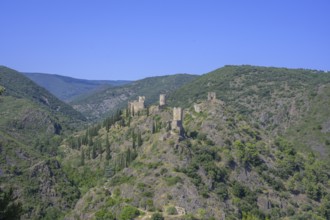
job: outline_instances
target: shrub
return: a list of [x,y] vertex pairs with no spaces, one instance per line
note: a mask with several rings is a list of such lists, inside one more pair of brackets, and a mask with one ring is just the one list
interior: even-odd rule
[[128,205],[124,207],[121,212],[119,218],[121,220],[128,220],[133,219],[138,216],[140,215],[140,211],[136,208],[132,206]]
[[181,177],[177,176],[172,176],[168,177],[165,177],[165,180],[168,186],[172,186],[178,183],[183,183],[183,181]]
[[177,215],[178,213],[177,214],[177,209],[173,206],[169,206],[171,207],[168,207],[166,211],[168,215]]
[[164,218],[161,213],[154,213],[151,218],[151,220],[164,220]]

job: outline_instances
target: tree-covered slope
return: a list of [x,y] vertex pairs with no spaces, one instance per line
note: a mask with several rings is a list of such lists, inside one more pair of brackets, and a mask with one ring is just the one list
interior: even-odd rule
[[81,112],[88,118],[94,120],[100,119],[104,118],[116,110],[122,108],[126,106],[128,101],[136,100],[138,96],[145,96],[146,98],[145,103],[148,105],[157,101],[160,93],[168,94],[185,84],[196,78],[198,76],[186,74],[175,74],[177,75],[172,75],[156,77],[152,77],[141,80],[136,81],[131,83],[127,85],[117,87],[113,87],[97,92],[87,97],[79,98],[75,100],[70,103],[75,109]]
[[330,219],[330,197],[329,172],[326,163],[316,159],[315,155],[295,150],[294,146],[286,139],[276,136],[269,136],[268,132],[256,127],[232,108],[219,101],[209,102],[204,98],[199,100],[199,107],[197,112],[193,106],[185,106],[183,126],[186,134],[181,138],[175,131],[171,131],[168,122],[172,120],[172,109],[154,106],[132,117],[128,111],[113,116],[100,124],[78,133],[67,139],[61,147],[61,154],[66,155],[61,160],[68,174],[81,189],[82,194],[73,211],[66,216],[67,219],[134,219],[160,219],[155,216],[162,216],[166,219],[288,219]]
[[169,102],[172,106],[180,105],[185,106],[190,105],[200,99],[207,97],[207,92],[216,92],[216,97],[246,118],[253,124],[263,129],[270,134],[282,134],[290,138],[295,142],[297,146],[307,149],[313,148],[322,154],[325,152],[329,153],[329,135],[330,111],[326,110],[330,108],[329,90],[330,88],[330,73],[319,71],[300,69],[292,69],[264,67],[248,66],[226,66],[204,75],[185,85],[171,94]]
[[45,89],[39,86],[29,79],[20,73],[16,71],[0,65],[0,82],[6,89],[5,96],[11,96],[17,98],[23,98],[38,104],[43,108],[50,110],[55,113],[62,114],[63,116],[67,116],[75,120],[84,120],[84,117],[80,113],[76,111],[69,105],[61,101]]
[[77,130],[77,126],[83,124],[84,117],[69,106],[56,98],[47,91],[16,71],[4,67],[0,67],[0,85],[6,88],[5,92],[0,97],[0,189],[6,191],[12,188],[16,199],[22,204],[23,214],[23,219],[54,219],[61,216],[72,207],[79,196],[79,192],[76,186],[71,183],[70,180],[63,171],[59,162],[54,157],[64,134]]
[[67,102],[71,101],[80,96],[88,95],[89,94],[102,89],[113,86],[118,86],[130,83],[130,81],[120,80],[91,80],[77,79],[70,77],[52,74],[36,73],[22,73],[26,76],[42,87],[46,89],[54,95],[60,99]]

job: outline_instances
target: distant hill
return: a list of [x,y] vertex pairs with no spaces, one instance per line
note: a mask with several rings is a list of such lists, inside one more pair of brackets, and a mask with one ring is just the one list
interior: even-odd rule
[[0,128],[4,130],[19,134],[26,134],[26,138],[30,136],[30,134],[34,134],[33,138],[49,131],[51,133],[60,133],[62,129],[71,125],[72,126],[85,120],[85,117],[80,113],[75,110],[69,105],[61,101],[45,89],[39,86],[29,79],[20,73],[16,71],[0,65],[0,84],[6,88],[6,91],[1,98],[0,108],[2,116],[0,122]]
[[188,83],[172,93],[169,98],[169,104],[172,106],[181,106],[186,107],[191,105],[199,100],[207,99],[208,92],[216,92],[216,97],[254,124],[271,134],[281,134],[287,136],[291,140],[295,142],[295,146],[304,147],[307,149],[313,149],[322,155],[326,152],[330,153],[330,141],[329,137],[330,125],[330,73],[314,70],[262,67],[243,65],[245,66],[226,66],[201,76],[190,83]]
[[120,80],[92,80],[78,79],[70,77],[53,74],[37,73],[22,73],[36,83],[49,91],[54,95],[60,99],[66,102],[71,101],[80,96],[88,94],[103,89],[107,87],[124,85],[130,83],[130,81]]
[[95,120],[101,119],[107,116],[116,110],[127,106],[128,101],[137,99],[138,96],[145,96],[146,98],[145,104],[149,105],[155,102],[159,99],[159,94],[163,93],[168,94],[193,80],[199,76],[187,74],[175,74],[177,75],[172,75],[153,77],[146,78],[141,80],[135,81],[129,84],[117,87],[111,87],[84,97],[78,98],[70,103],[74,108],[84,114],[88,119]]

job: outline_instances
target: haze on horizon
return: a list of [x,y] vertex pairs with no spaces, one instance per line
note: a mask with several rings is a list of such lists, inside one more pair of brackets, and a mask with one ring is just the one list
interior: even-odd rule
[[328,28],[330,19],[330,2],[325,0],[313,1],[237,1],[219,1],[215,0],[201,1],[189,0],[177,1],[173,0],[163,1],[142,0],[138,1],[129,0],[123,1],[67,1],[61,0],[55,1],[31,0],[33,1],[3,0],[0,4],[2,11],[0,15],[0,23],[2,30],[0,37],[1,52],[0,57],[0,64],[24,72],[36,72],[56,74],[85,79],[134,80],[152,76],[179,73],[201,74],[226,65],[236,65],[247,64],[251,65],[330,70],[330,29]]

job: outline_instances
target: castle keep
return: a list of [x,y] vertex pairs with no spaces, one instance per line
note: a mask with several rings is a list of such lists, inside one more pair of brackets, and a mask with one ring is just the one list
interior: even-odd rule
[[216,99],[216,93],[214,92],[208,92],[208,101],[215,101]]
[[165,106],[166,104],[166,95],[164,94],[160,94],[159,105],[161,107]]
[[135,100],[131,102],[128,102],[128,107],[130,110],[131,114],[133,114],[139,111],[144,109],[145,107],[145,103],[144,105],[145,100],[145,96],[140,96],[139,95],[138,100]]
[[181,107],[174,107],[173,110],[173,119],[171,124],[171,128],[173,132],[177,131],[181,136],[183,133],[183,129],[182,122],[183,116],[183,112]]

